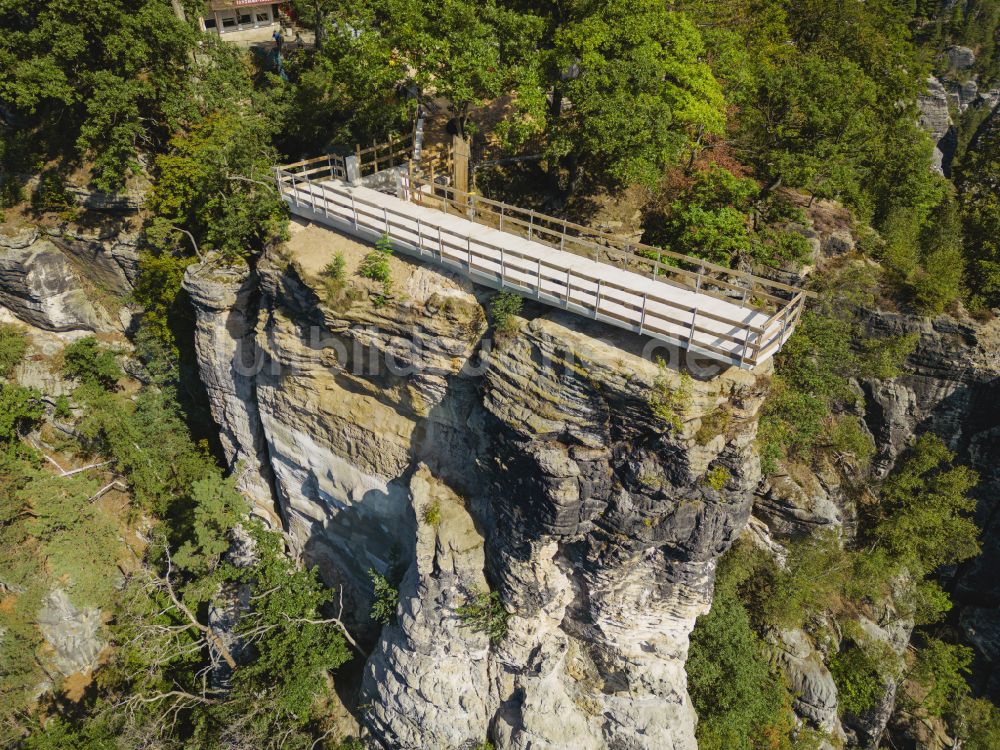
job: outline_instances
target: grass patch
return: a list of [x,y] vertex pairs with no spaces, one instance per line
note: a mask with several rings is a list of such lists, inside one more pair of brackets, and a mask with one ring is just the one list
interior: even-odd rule
[[436,528],[440,525],[442,519],[440,502],[435,500],[424,508],[422,516],[425,523],[430,526]]
[[716,437],[725,433],[728,428],[731,421],[731,413],[729,409],[726,405],[720,405],[709,414],[703,418],[700,426],[695,435],[695,440],[699,446],[705,446]]
[[707,472],[704,479],[704,483],[708,486],[717,491],[723,490],[731,477],[730,472],[723,466],[716,466]]

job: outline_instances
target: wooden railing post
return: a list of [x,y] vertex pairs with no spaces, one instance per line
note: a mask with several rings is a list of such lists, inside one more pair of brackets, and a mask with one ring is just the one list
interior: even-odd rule
[[740,359],[740,367],[743,368],[746,362],[746,357],[749,345],[750,335],[751,337],[751,331],[750,327],[747,327],[742,351]]

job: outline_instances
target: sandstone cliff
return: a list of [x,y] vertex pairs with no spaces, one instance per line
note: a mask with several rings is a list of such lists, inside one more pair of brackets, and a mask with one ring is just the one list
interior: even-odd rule
[[[887,379],[867,379],[854,383],[862,402],[864,421],[876,448],[871,471],[874,478],[884,477],[916,436],[928,431],[943,437],[961,462],[975,468],[981,479],[974,492],[979,504],[975,518],[982,529],[983,551],[979,556],[946,573],[945,582],[956,604],[948,622],[976,649],[975,689],[994,696],[1000,691],[996,670],[1000,613],[994,574],[1000,558],[997,542],[997,499],[1000,488],[1000,391],[1000,320],[994,317],[979,323],[963,315],[923,318],[895,312],[868,311],[868,332],[877,337],[915,334],[917,344],[898,377]],[[823,528],[838,529],[847,541],[854,533],[856,491],[852,491],[854,476],[830,464],[793,467],[767,479],[759,486],[753,512],[773,539],[783,543]],[[798,714],[854,747],[878,747],[893,718],[897,684],[887,684],[880,704],[861,718],[839,716],[837,691],[826,665],[828,645],[818,644],[801,631],[791,631],[775,639],[779,661],[796,693],[795,707]],[[886,643],[901,657],[908,647],[913,622],[886,606],[863,621],[870,636]],[[905,729],[907,744],[931,725],[918,723],[920,727]],[[932,743],[914,745],[921,748],[946,747]]]
[[[770,372],[714,371],[691,378],[675,361],[657,366],[641,339],[545,308],[527,308],[518,330],[495,341],[484,314],[485,293],[446,273],[393,257],[393,289],[388,298],[354,273],[367,248],[324,229],[295,227],[290,245],[257,263],[259,301],[243,291],[255,284],[247,269],[191,271],[185,283],[199,311],[198,355],[231,455],[260,478],[272,471],[277,504],[295,552],[319,567],[327,583],[345,589],[345,620],[372,647],[360,698],[371,733],[387,745],[414,748],[471,746],[489,736],[503,748],[694,748],[695,717],[687,694],[684,666],[690,629],[710,605],[715,561],[747,523],[760,468],[751,443]],[[506,637],[494,642],[462,621],[457,610],[482,591],[496,590],[510,615]],[[372,596],[369,568],[400,584],[398,617],[380,632],[367,615]],[[346,259],[347,281],[335,285],[321,271],[339,250]],[[237,358],[258,363],[248,381],[232,378]],[[254,320],[254,352],[247,349]]]

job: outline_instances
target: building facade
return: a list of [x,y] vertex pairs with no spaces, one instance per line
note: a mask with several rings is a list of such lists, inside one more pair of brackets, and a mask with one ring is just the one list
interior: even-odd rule
[[243,39],[267,39],[279,26],[279,3],[267,3],[260,0],[211,0],[207,5],[206,11],[200,20],[203,31],[219,34],[222,38],[237,41]]

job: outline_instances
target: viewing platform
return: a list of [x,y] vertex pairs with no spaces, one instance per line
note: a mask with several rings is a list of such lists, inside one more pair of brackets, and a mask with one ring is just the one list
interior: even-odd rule
[[395,250],[457,272],[478,284],[509,291],[599,321],[676,345],[689,351],[750,370],[776,354],[794,330],[809,292],[666,250],[625,241],[613,235],[460,191],[414,175],[406,166],[397,168],[379,182],[396,186],[396,196],[365,186],[357,174],[348,175],[349,168],[340,157],[330,156],[275,168],[278,190],[293,214],[371,242],[387,234]]

